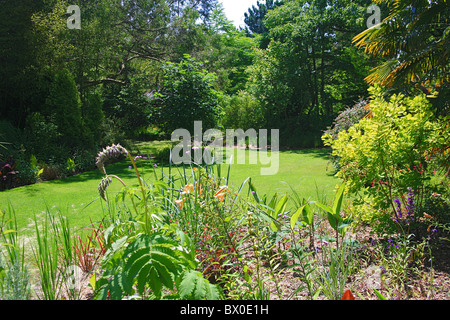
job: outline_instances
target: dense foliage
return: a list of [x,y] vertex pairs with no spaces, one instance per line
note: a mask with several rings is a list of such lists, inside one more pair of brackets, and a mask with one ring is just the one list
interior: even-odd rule
[[155,119],[154,120],[165,132],[170,133],[179,128],[184,128],[188,130],[192,133],[194,128],[194,121],[202,121],[204,128],[215,128],[216,126],[219,113],[218,106],[219,93],[214,89],[215,76],[203,69],[201,64],[187,56],[179,64],[168,63],[163,66],[164,72],[162,76],[163,78],[159,91],[153,94],[152,112]]
[[[378,0],[382,21],[366,30],[370,0],[291,0],[259,2],[245,14],[246,30],[236,30],[216,0],[175,0],[70,1],[82,8],[81,28],[71,28],[66,24],[68,0],[1,1],[0,14],[0,191],[33,182],[57,179],[95,168],[100,170],[97,201],[102,203],[101,221],[93,222],[73,237],[68,218],[49,209],[34,216],[34,236],[22,244],[12,204],[0,207],[0,299],[28,299],[32,296],[30,282],[38,282],[37,299],[78,299],[82,289],[71,283],[80,268],[88,277],[93,299],[302,299],[355,299],[347,287],[363,298],[433,298],[442,286],[435,286],[435,261],[445,264],[438,252],[448,253],[450,195],[449,36],[447,0]],[[293,189],[287,194],[260,195],[250,176],[239,186],[230,185],[230,165],[225,176],[220,164],[209,165],[160,163],[171,155],[170,144],[151,155],[130,155],[129,139],[167,137],[177,128],[192,130],[196,120],[201,120],[203,128],[280,129],[280,147],[329,147],[338,182],[333,199],[305,199]],[[125,159],[137,183],[126,185],[120,174],[110,174],[108,163]],[[111,184],[121,183],[119,191],[110,192]],[[34,263],[33,276],[28,272],[30,256]],[[377,274],[376,284],[365,282]],[[276,152],[272,149],[252,152]]]
[[368,196],[373,201],[375,209],[388,210],[391,215],[395,215],[397,211],[396,201],[400,201],[404,207],[408,204],[406,194],[413,189],[415,205],[421,206],[426,196],[433,192],[440,192],[439,185],[435,185],[436,181],[430,181],[435,173],[440,171],[438,165],[442,160],[442,154],[433,150],[440,150],[448,144],[449,138],[446,128],[449,119],[434,119],[429,103],[423,95],[410,98],[402,95],[394,95],[385,101],[379,88],[372,90],[372,97],[370,102],[371,116],[361,120],[346,130],[339,132],[336,140],[328,133],[324,135],[325,144],[333,146],[333,154],[339,157],[340,168],[338,175],[346,181],[350,192],[362,192],[361,197]]
[[191,128],[194,120],[203,120],[205,127],[234,127],[277,128],[281,130],[281,146],[321,146],[320,135],[339,111],[353,104],[365,95],[366,86],[363,80],[373,63],[350,42],[353,35],[363,30],[366,2],[334,1],[327,3],[320,1],[274,1],[260,2],[246,12],[247,31],[237,29],[227,18],[221,5],[214,0],[192,1],[73,1],[70,5],[80,5],[80,29],[71,29],[67,25],[69,3],[64,0],[28,1],[2,3],[0,16],[2,33],[1,62],[6,67],[1,70],[1,116],[19,130],[21,138],[9,141],[14,147],[7,150],[21,163],[27,163],[32,156],[36,157],[39,167],[51,166],[60,171],[68,161],[87,151],[91,154],[108,144],[120,142],[126,146],[127,139],[169,136],[174,129],[180,127]]

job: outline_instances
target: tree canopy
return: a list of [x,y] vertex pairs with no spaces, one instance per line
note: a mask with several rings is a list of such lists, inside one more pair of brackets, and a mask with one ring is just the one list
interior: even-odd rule
[[[262,0],[244,12],[246,27],[240,30],[226,17],[223,7],[217,0],[82,0],[1,1],[0,20],[0,117],[25,133],[38,127],[44,141],[59,143],[73,152],[78,148],[99,148],[109,141],[135,137],[152,131],[167,136],[178,125],[189,127],[188,121],[203,120],[224,130],[228,126],[250,126],[280,129],[281,145],[310,147],[323,145],[320,136],[340,112],[366,98],[369,85],[378,83],[392,90],[406,93],[419,90],[426,93],[432,101],[437,115],[448,111],[448,1],[396,0],[377,0],[382,20],[380,25],[367,29],[369,0]],[[80,7],[80,28],[68,28],[69,4]],[[27,157],[38,148],[24,145]],[[81,143],[72,143],[79,138]]]

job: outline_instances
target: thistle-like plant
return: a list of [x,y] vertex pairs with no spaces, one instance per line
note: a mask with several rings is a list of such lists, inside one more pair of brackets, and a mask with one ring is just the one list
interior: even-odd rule
[[[99,169],[105,176],[99,184],[98,189],[99,195],[107,202],[106,190],[108,186],[112,183],[112,178],[115,178],[121,182],[125,187],[127,186],[124,181],[115,175],[107,174],[105,167],[106,161],[112,158],[117,158],[123,155],[128,156],[132,164],[137,176],[142,194],[142,200],[144,205],[145,215],[144,213],[145,221],[145,226],[147,229],[149,225],[148,214],[148,208],[146,198],[146,192],[143,184],[138,170],[134,160],[130,153],[122,146],[119,144],[114,144],[105,148],[99,153],[96,159],[96,165]],[[134,201],[132,198],[133,203],[134,205]],[[149,231],[148,229],[145,231]]]
[[107,177],[102,178],[101,182],[99,183],[98,190],[100,196],[106,201],[107,201],[106,192],[107,187],[112,183],[112,181],[111,177],[105,176]]
[[112,146],[109,146],[105,148],[100,152],[99,153],[96,159],[96,165],[100,170],[100,171],[106,175],[105,164],[106,161],[111,158],[117,158],[121,155],[123,155],[128,156],[129,154],[127,150],[119,144],[115,145],[114,143]]

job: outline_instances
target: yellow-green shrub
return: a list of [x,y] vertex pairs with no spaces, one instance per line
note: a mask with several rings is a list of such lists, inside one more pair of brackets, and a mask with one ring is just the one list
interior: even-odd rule
[[424,95],[409,97],[400,94],[391,96],[388,100],[384,100],[382,91],[379,87],[370,88],[371,96],[370,106],[372,117],[366,117],[345,131],[340,132],[337,139],[333,140],[330,134],[325,134],[322,138],[325,144],[332,146],[333,154],[339,157],[340,171],[336,174],[345,180],[349,191],[360,195],[359,199],[366,196],[373,200],[375,210],[380,209],[385,212],[395,214],[397,207],[394,201],[397,197],[406,208],[408,190],[413,190],[415,205],[420,205],[427,189],[430,185],[429,181],[433,173],[433,163],[441,154],[434,150],[442,150],[450,134],[444,119],[436,119],[430,109],[430,104]]

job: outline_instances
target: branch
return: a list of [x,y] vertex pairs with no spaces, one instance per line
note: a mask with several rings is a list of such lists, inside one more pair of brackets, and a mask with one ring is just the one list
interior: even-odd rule
[[103,78],[105,79],[95,80],[88,80],[84,81],[84,83],[82,87],[83,89],[91,87],[96,86],[103,83],[115,83],[121,85],[126,85],[127,82],[112,78]]

